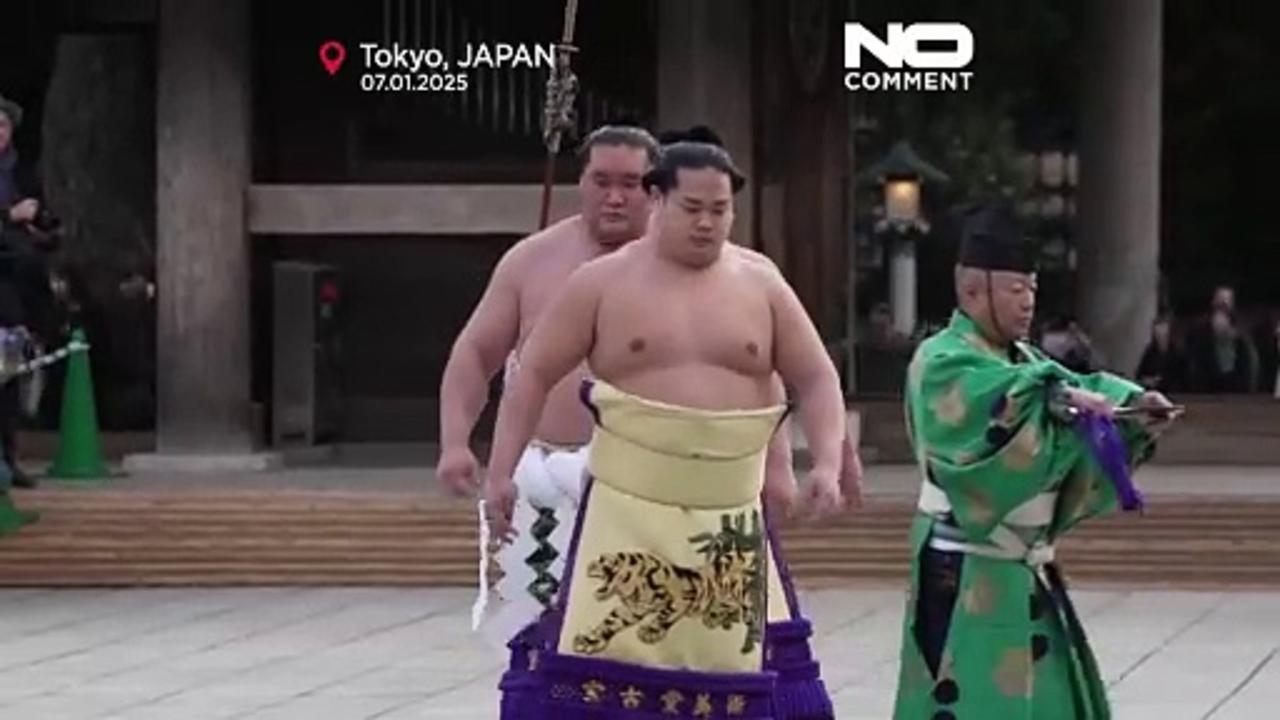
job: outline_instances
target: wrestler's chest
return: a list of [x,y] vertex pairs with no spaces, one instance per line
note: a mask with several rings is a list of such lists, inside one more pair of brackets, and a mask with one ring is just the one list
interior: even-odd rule
[[604,303],[598,319],[596,350],[598,357],[607,358],[611,363],[631,367],[669,366],[689,363],[714,365],[753,375],[768,372],[772,366],[772,320],[768,305],[749,298],[736,298],[737,303],[721,297],[699,302],[697,298],[683,298],[677,293],[639,293],[624,302]]

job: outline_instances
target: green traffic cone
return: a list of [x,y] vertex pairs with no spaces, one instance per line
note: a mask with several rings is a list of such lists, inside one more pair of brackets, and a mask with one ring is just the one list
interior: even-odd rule
[[103,460],[99,437],[93,386],[84,331],[78,328],[72,331],[71,346],[63,390],[58,447],[54,461],[49,471],[51,477],[63,479],[95,479],[108,477],[108,472]]
[[22,527],[39,519],[39,513],[19,510],[13,503],[9,494],[6,490],[0,489],[0,536],[11,535]]

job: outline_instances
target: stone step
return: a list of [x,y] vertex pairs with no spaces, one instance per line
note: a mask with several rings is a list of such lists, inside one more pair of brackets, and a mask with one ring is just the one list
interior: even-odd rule
[[[55,574],[40,568],[5,567],[4,587],[54,587],[247,586],[297,586],[360,585],[426,587],[475,587],[474,568],[450,568],[426,571],[412,567],[335,564],[327,566],[311,563],[296,564],[222,563],[215,566],[200,566],[187,563],[116,565],[66,563]],[[1280,573],[1273,569],[1248,566],[1208,569],[1197,568],[1127,567],[1109,571],[1093,567],[1070,567],[1067,575],[1071,581],[1127,587],[1262,589],[1274,590],[1280,583]],[[901,587],[908,577],[903,562],[849,562],[834,564],[798,564],[791,569],[802,587],[861,584],[883,580]]]
[[[424,517],[469,520],[475,515],[475,504],[469,500],[443,499],[426,494],[383,491],[359,492],[340,492],[321,490],[274,489],[226,491],[178,489],[172,490],[116,490],[103,488],[69,489],[20,490],[15,497],[22,506],[48,507],[89,513],[138,508],[183,510],[342,511],[357,509],[367,513],[412,514]],[[1154,517],[1175,515],[1201,517],[1250,515],[1272,516],[1280,494],[1238,495],[1182,495],[1163,493],[1149,498],[1145,516]],[[865,508],[842,519],[843,524],[857,523],[895,513],[908,514],[914,506],[915,494],[873,495]]]
[[[43,512],[42,522],[0,540],[0,586],[352,585],[435,586],[474,586],[478,560],[475,508],[466,502],[442,503],[416,494],[280,490],[249,491],[53,489],[21,494],[20,504]],[[1089,523],[1062,543],[1059,553],[1071,578],[1097,582],[1136,585],[1280,587],[1280,500],[1158,497],[1143,517],[1109,517]],[[879,581],[902,583],[908,571],[906,533],[911,514],[910,498],[876,498],[866,509],[839,521],[818,526],[783,523],[780,534],[792,568],[801,584]]]

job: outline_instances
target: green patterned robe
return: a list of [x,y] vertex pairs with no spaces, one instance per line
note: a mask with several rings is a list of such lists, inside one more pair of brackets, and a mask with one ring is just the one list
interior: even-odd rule
[[[1085,519],[1118,508],[1117,492],[1089,453],[1082,438],[1053,408],[1054,387],[1075,386],[1101,393],[1117,404],[1130,402],[1142,387],[1110,374],[1077,375],[1023,342],[1004,352],[987,342],[971,319],[957,310],[948,326],[922,343],[910,364],[906,398],[908,424],[919,466],[945,496],[950,512],[917,512],[909,533],[913,554],[911,592],[906,614],[895,720],[1102,720],[1111,717],[1096,662],[1054,565],[1035,560],[994,558],[970,552],[950,556],[951,574],[921,576],[922,556],[937,532],[970,544],[989,546],[1012,529],[1026,545],[1050,543]],[[951,619],[940,654],[932,654],[933,670],[915,630],[922,597],[946,597],[944,602],[929,601],[935,617]],[[1133,468],[1149,457],[1153,447],[1145,432],[1133,422],[1118,423]],[[1012,511],[1044,492],[1043,525],[1011,528]]]

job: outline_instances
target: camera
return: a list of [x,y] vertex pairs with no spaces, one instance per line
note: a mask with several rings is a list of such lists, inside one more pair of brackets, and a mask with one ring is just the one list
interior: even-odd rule
[[58,233],[62,228],[62,220],[52,213],[47,206],[41,204],[34,219],[29,223],[31,227],[41,233],[50,235]]

